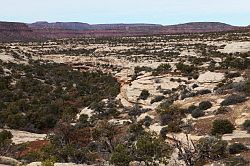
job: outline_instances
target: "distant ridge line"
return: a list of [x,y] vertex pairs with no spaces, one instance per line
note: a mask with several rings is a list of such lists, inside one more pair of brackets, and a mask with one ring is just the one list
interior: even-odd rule
[[242,29],[250,29],[249,25],[245,27],[233,26],[225,23],[217,22],[192,22],[180,24],[172,25],[148,24],[144,23],[130,24],[122,24],[124,23],[116,24],[92,24],[77,22],[59,22],[49,23],[45,21],[41,21],[29,24],[24,23],[12,22],[6,22],[2,21],[0,24],[0,41],[4,42],[9,41],[26,41],[48,39],[53,39],[79,37],[105,37],[128,36],[134,36],[157,35],[179,34],[188,33],[198,33],[217,32],[230,31]]

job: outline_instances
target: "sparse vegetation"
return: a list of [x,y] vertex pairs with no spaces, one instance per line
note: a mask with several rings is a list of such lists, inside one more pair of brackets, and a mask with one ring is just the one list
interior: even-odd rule
[[213,121],[213,126],[211,132],[213,135],[220,134],[218,135],[222,134],[225,134],[232,133],[235,128],[233,124],[228,120],[220,119],[216,120]]

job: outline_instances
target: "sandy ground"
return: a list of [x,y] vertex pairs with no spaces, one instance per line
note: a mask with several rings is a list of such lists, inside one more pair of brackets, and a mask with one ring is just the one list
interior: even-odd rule
[[242,53],[250,51],[250,42],[248,41],[244,42],[234,42],[227,44],[226,44],[225,48],[220,50],[221,52],[226,53],[231,53],[240,52]]
[[224,75],[223,73],[219,73],[207,71],[208,72],[206,72],[202,74],[201,73],[198,79],[198,82],[201,83],[216,83],[222,81],[224,79]]

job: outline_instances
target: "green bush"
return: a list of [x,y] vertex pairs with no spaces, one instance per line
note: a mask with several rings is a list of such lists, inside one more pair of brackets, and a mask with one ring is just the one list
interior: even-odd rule
[[174,122],[170,122],[167,127],[168,132],[177,133],[181,132],[181,129],[178,123]]
[[153,72],[152,74],[154,75],[163,74],[167,72],[171,71],[171,65],[167,64],[160,64]]
[[216,115],[221,114],[225,114],[229,112],[230,110],[230,108],[228,107],[222,107],[218,108],[215,112]]
[[218,119],[219,120],[214,120],[213,123],[212,129],[211,131],[212,135],[221,134],[227,134],[232,133],[235,128],[233,124],[228,120]]
[[232,95],[228,97],[223,101],[221,102],[221,106],[227,106],[236,104],[241,103],[246,101],[246,97],[245,96],[237,95],[233,95],[235,94]]
[[156,96],[156,97],[152,99],[150,103],[153,104],[153,103],[162,101],[162,100],[166,98],[163,96]]
[[204,137],[206,138],[201,138],[196,145],[198,153],[201,159],[209,159],[216,160],[221,159],[227,156],[227,141],[221,140],[217,138],[213,137]]
[[132,158],[129,152],[129,151],[124,145],[120,144],[118,145],[117,146],[111,156],[111,160],[110,158],[111,163],[115,165],[116,166],[129,166],[129,164],[132,160]]
[[242,152],[246,150],[248,150],[248,149],[244,144],[240,143],[234,143],[232,144],[228,147],[228,149],[230,154],[236,154]]
[[186,110],[187,113],[190,114],[196,109],[197,109],[197,106],[193,105],[190,105]]
[[0,144],[4,143],[6,141],[4,140],[9,140],[13,138],[13,136],[11,132],[6,130],[4,130],[0,132]]
[[212,107],[212,103],[209,101],[203,101],[199,103],[199,109],[202,110],[206,110]]
[[140,93],[139,99],[145,100],[149,97],[150,93],[149,94],[148,90],[144,90],[146,89],[142,90],[141,95]]
[[167,132],[168,134],[168,128],[167,127],[163,127],[160,131],[160,136],[165,139],[166,137]]
[[160,163],[166,164],[168,158],[169,158],[172,151],[172,149],[165,141],[154,134],[148,133],[144,133],[146,134],[141,135],[138,139],[135,146],[135,151],[133,156],[135,156],[135,161],[143,161],[147,163],[147,165],[154,165],[157,159]]
[[191,114],[191,115],[193,118],[197,118],[201,117],[205,115],[205,112],[202,110],[198,108],[197,108],[193,110]]
[[249,130],[250,128],[250,120],[245,120],[245,122],[243,124],[243,129],[245,130]]

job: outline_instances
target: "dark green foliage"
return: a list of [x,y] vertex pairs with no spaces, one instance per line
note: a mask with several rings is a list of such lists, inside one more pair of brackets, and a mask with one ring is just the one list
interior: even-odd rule
[[11,132],[6,130],[4,130],[0,132],[0,145],[1,145],[7,140],[13,139],[12,138],[13,136]]
[[193,110],[191,114],[193,118],[197,118],[201,117],[205,115],[205,112],[202,110],[198,108],[197,108]]
[[231,154],[235,154],[248,150],[248,149],[244,144],[238,143],[234,143],[228,147],[229,153]]
[[248,131],[249,134],[250,130],[250,120],[245,120],[245,122],[243,124],[243,129]]
[[129,150],[124,146],[125,145],[119,144],[115,149],[113,153],[112,152],[111,160],[110,160],[112,164],[114,164],[116,166],[129,166],[130,161],[132,161],[132,157],[130,153],[129,154]]
[[199,107],[197,107],[201,110],[206,110],[212,107],[212,103],[209,101],[203,101],[199,103]]
[[156,97],[152,99],[150,103],[153,104],[153,103],[162,101],[162,100],[166,98],[163,96],[154,96]]
[[157,111],[160,115],[160,123],[162,126],[167,125],[172,122],[178,123],[178,125],[181,121],[181,118],[184,117],[185,110],[179,109],[179,108],[175,106],[171,106],[165,107],[164,105],[160,105],[157,109]]
[[147,127],[149,127],[151,124],[153,120],[151,117],[147,116],[143,119],[143,125]]
[[237,95],[233,95],[235,94],[231,95],[228,97],[223,101],[221,103],[222,106],[227,106],[236,104],[241,103],[246,101],[246,97],[245,96]]
[[177,70],[179,70],[183,73],[186,74],[190,74],[198,70],[197,69],[194,65],[189,66],[191,65],[184,65],[186,64],[179,62],[181,63],[176,64]]
[[234,125],[228,120],[218,119],[216,120],[215,121],[214,119],[212,128],[211,133],[214,135],[218,134],[220,135],[225,134],[232,133],[235,128]]
[[193,105],[191,105],[186,109],[186,113],[187,113],[191,114],[196,108],[197,110],[197,106],[196,106],[192,104]]
[[[8,77],[0,77],[0,125],[7,125],[12,128],[26,130],[36,132],[40,132],[44,130],[53,128],[58,121],[63,118],[74,119],[78,112],[77,108],[89,106],[93,102],[99,103],[103,99],[116,96],[119,92],[119,85],[116,80],[112,76],[98,72],[83,72],[75,71],[70,67],[64,64],[46,63],[39,61],[31,61],[29,65],[6,64],[6,68],[12,71],[12,75]],[[15,79],[16,84],[9,84]]]
[[238,72],[227,72],[226,74],[226,78],[231,78],[240,77],[242,75]]
[[218,108],[215,112],[216,115],[221,114],[225,114],[229,112],[230,110],[230,108],[228,107],[222,107]]
[[135,161],[143,161],[149,164],[150,162],[153,166],[156,159],[159,160],[160,163],[166,163],[167,161],[167,159],[171,153],[171,147],[163,140],[155,135],[153,135],[149,133],[145,133],[139,137],[136,143],[135,152],[134,157],[135,155]]
[[166,135],[168,132],[168,128],[167,127],[163,127],[160,131],[160,136],[165,139],[166,139]]
[[153,69],[149,67],[145,66],[139,67],[141,66],[136,66],[134,70],[134,71],[136,75],[140,72],[145,71],[145,72],[149,72],[153,71]]
[[218,139],[214,137],[204,137],[206,138],[201,138],[198,142],[196,146],[199,156],[199,158],[204,160],[205,159],[210,159],[214,160],[221,159],[227,156],[227,141],[225,141]]
[[141,95],[140,93],[139,99],[145,100],[149,97],[150,93],[149,94],[148,90],[144,90],[146,89],[142,90]]
[[244,90],[246,93],[250,93],[250,80],[248,80],[245,82],[245,86]]
[[80,115],[79,119],[76,125],[78,127],[83,128],[81,127],[86,127],[90,126],[90,122],[87,120],[89,119],[88,115],[84,114]]
[[223,61],[221,65],[224,68],[232,68],[242,70],[248,69],[250,66],[250,62],[249,58],[242,58],[236,55],[237,56],[227,56]]
[[154,75],[163,74],[167,72],[171,71],[171,65],[167,64],[160,64],[153,72],[152,74]]
[[5,156],[6,154],[11,153],[12,144],[12,140],[11,140],[13,136],[11,132],[6,130],[4,130],[0,132],[0,154],[1,156]]
[[177,133],[181,132],[181,129],[178,123],[179,122],[170,122],[167,127],[168,132]]

